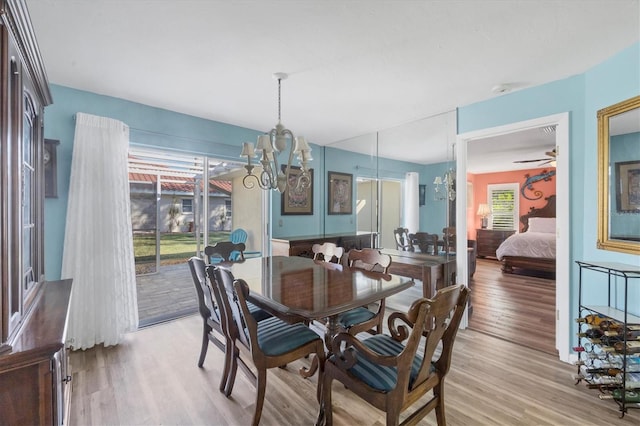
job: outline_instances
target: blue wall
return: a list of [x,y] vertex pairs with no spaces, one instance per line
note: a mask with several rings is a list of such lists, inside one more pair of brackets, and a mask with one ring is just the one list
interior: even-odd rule
[[60,278],[61,263],[62,259],[71,161],[75,128],[74,116],[77,112],[81,112],[118,119],[130,126],[132,142],[202,154],[214,154],[218,157],[239,161],[240,145],[245,141],[254,141],[260,132],[151,107],[106,96],[89,93],[52,84],[51,88],[54,103],[45,109],[45,138],[60,140],[57,155],[58,198],[45,198],[45,263],[46,279],[51,280]]
[[[458,134],[569,111],[570,116],[570,193],[557,195],[569,197],[571,209],[570,216],[570,256],[572,317],[577,317],[577,300],[578,278],[575,260],[587,260],[612,261],[630,264],[640,264],[640,256],[596,249],[597,228],[597,110],[640,94],[640,43],[636,43],[583,74],[536,87],[504,95],[494,99],[459,108],[458,113]],[[635,285],[630,294],[630,307],[640,311],[640,286]]]

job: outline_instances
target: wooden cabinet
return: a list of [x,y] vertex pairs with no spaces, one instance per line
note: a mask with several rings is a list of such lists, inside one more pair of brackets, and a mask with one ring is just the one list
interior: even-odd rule
[[66,328],[71,289],[71,279],[61,281],[47,282],[42,285],[34,301],[34,305],[19,334],[13,342],[11,351],[0,354],[0,405],[2,413],[0,423],[10,425],[54,425],[67,424],[68,408],[70,400],[70,371],[65,347],[66,339]]
[[512,230],[499,230],[477,229],[477,257],[496,257],[496,250],[504,240],[516,232]]
[[371,247],[371,239],[373,234],[369,233],[355,233],[351,234],[345,233],[340,234],[332,234],[312,236],[284,237],[276,238],[272,239],[272,254],[284,256],[299,256],[313,258],[312,248],[313,244],[321,244],[325,242],[330,242],[344,248],[346,252],[354,248],[359,249]]

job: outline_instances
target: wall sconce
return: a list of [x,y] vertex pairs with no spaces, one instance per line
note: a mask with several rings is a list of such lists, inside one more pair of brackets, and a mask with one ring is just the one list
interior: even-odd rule
[[482,229],[486,229],[488,224],[488,216],[491,212],[491,210],[488,204],[479,204],[477,212],[477,216],[478,215],[482,217],[481,227]]
[[447,198],[451,201],[455,200],[456,196],[456,192],[454,188],[455,174],[454,170],[451,169],[445,173],[443,177],[439,176],[436,176],[433,183],[434,185],[434,200],[439,201],[445,200]]

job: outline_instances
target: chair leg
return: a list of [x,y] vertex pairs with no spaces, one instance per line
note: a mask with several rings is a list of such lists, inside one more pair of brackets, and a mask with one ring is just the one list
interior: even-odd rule
[[322,424],[321,420],[323,417],[325,426],[332,426],[333,422],[332,415],[332,391],[331,393],[332,381],[333,379],[329,376],[325,376],[323,380],[322,391],[322,400],[318,420],[318,424]]
[[205,320],[203,328],[203,333],[202,337],[201,350],[199,359],[198,363],[198,367],[202,368],[204,363],[205,358],[206,356],[209,343],[209,333],[211,332],[211,328],[207,325],[206,320]]
[[446,426],[445,410],[444,401],[444,384],[443,380],[439,380],[441,381],[434,387],[433,391],[434,395],[437,399],[437,403],[435,409],[436,417],[438,426]]
[[256,405],[253,420],[253,426],[258,426],[261,417],[261,413],[263,408],[265,393],[266,385],[267,373],[266,369],[259,369],[257,376],[257,386]]
[[239,352],[238,348],[232,342],[232,350],[231,348],[230,365],[229,374],[227,380],[226,387],[224,390],[225,397],[229,397],[231,394],[234,386],[237,370],[238,364]]
[[219,390],[226,394],[226,389],[230,374],[231,364],[233,356],[233,346],[230,338],[225,338],[225,356],[223,372],[220,383]]
[[399,425],[399,414],[398,410],[394,407],[389,407],[387,408],[386,417],[386,425],[389,426],[395,426]]

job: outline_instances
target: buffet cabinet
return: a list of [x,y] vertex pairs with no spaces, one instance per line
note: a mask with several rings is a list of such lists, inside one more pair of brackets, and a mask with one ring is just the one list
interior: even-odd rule
[[578,357],[577,364],[576,383],[584,382],[588,388],[598,390],[600,399],[614,401],[618,404],[621,418],[631,408],[640,408],[640,306],[636,303],[631,303],[630,298],[639,294],[640,284],[640,266],[608,262],[586,262],[578,261],[579,271],[579,295],[578,342],[574,349]]
[[70,399],[70,387],[71,376],[66,349],[66,328],[72,283],[71,280],[44,282],[18,336],[12,343],[11,351],[0,355],[0,405],[1,409],[0,424],[7,425],[54,425],[67,424]]
[[312,246],[315,244],[322,244],[326,242],[330,242],[335,244],[339,247],[343,247],[346,253],[352,249],[370,248],[375,245],[375,234],[371,233],[341,233],[339,234],[330,234],[310,236],[286,237],[274,238],[271,240],[272,244],[272,254],[283,256],[299,256],[313,258]]
[[481,229],[477,229],[477,257],[496,257],[496,251],[502,242],[515,233],[513,230],[501,230]]

